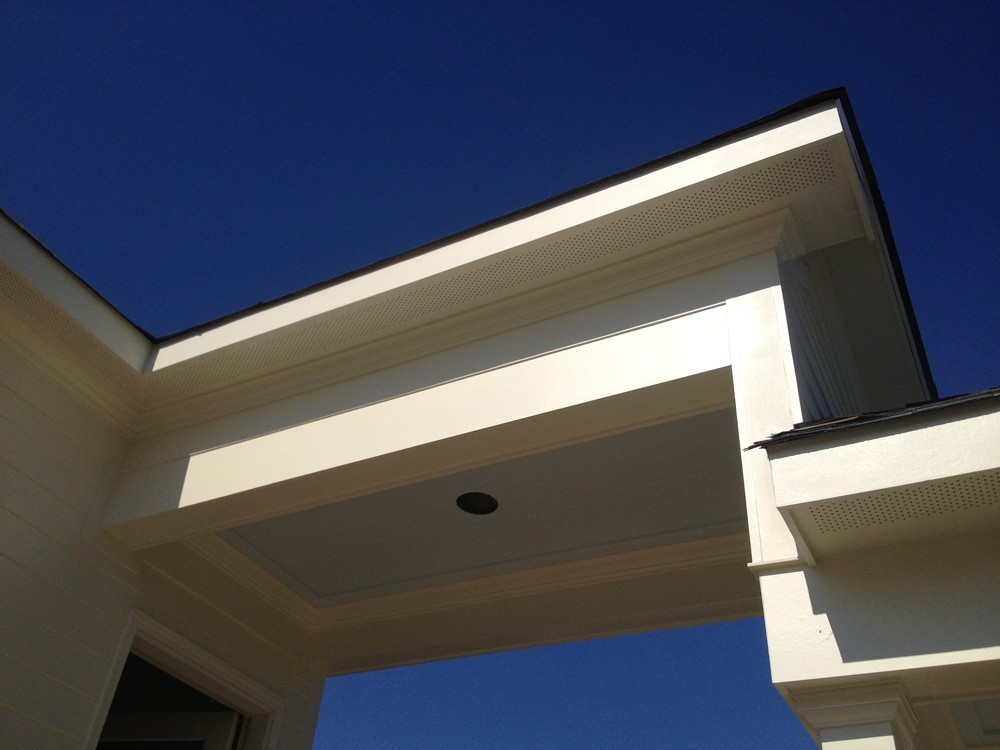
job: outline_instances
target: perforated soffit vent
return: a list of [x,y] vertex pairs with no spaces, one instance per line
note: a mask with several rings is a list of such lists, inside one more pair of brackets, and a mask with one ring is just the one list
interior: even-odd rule
[[992,506],[1000,506],[1000,472],[988,472],[877,494],[809,507],[809,514],[819,534],[829,534],[922,519],[930,519]]
[[686,194],[599,226],[593,227],[475,268],[347,310],[333,318],[302,326],[280,337],[247,343],[236,351],[229,350],[225,358],[199,358],[182,367],[171,367],[156,373],[156,396],[167,399],[180,395],[192,387],[206,388],[244,376],[251,370],[260,371],[341,347],[478,300],[543,282],[561,272],[612,259],[626,250],[789,196],[806,189],[830,182],[838,176],[829,150],[821,147]]

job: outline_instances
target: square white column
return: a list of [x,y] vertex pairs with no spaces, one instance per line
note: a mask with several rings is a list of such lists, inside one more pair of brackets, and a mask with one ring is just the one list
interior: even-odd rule
[[916,730],[916,719],[902,686],[894,682],[884,683],[840,686],[797,691],[788,698],[790,702],[813,733],[819,737],[823,750],[914,750],[913,737]]

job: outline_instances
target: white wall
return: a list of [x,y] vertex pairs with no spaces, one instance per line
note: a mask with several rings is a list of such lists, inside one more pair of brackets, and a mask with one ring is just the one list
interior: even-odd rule
[[[896,673],[901,671],[1000,661],[1000,588],[1000,559],[995,532],[934,540],[907,546],[853,553],[822,561],[817,567],[762,576],[761,583],[773,678],[776,683],[792,684],[811,680]],[[970,692],[983,685],[969,684]]]
[[24,342],[0,339],[0,588],[0,746],[14,748],[77,748],[85,746],[93,726],[100,724],[128,642],[123,642],[128,615],[136,608],[284,699],[285,706],[277,747],[310,747],[323,679],[306,668],[288,646],[276,646],[280,623],[268,631],[237,621],[240,606],[247,610],[253,604],[232,591],[224,602],[235,614],[225,615],[212,595],[212,580],[198,581],[185,590],[158,572],[155,556],[145,561],[116,549],[94,526],[103,513],[109,487],[125,447],[123,439],[60,384],[58,373],[45,373],[34,364]]

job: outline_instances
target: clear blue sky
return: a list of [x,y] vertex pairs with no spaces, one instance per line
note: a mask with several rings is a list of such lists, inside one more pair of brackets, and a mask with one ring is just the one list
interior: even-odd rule
[[[761,3],[430,3],[184,2],[76,3],[6,0],[0,4],[0,204],[134,322],[161,336],[299,289],[732,129],[820,90],[847,86],[882,190],[932,368],[943,396],[1000,384],[1000,209],[1000,64],[1000,2]],[[807,747],[770,687],[759,621],[552,648],[332,681],[321,721],[318,747]]]

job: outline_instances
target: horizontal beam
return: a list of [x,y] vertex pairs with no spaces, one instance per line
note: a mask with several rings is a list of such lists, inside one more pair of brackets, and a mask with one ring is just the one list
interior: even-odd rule
[[[228,527],[463,469],[720,405],[731,392],[726,308],[716,306],[514,363],[382,401],[127,473],[119,484],[105,519],[105,529],[132,547],[148,546],[206,531]],[[676,382],[674,390],[657,387]],[[704,382],[698,376],[714,373]]]

